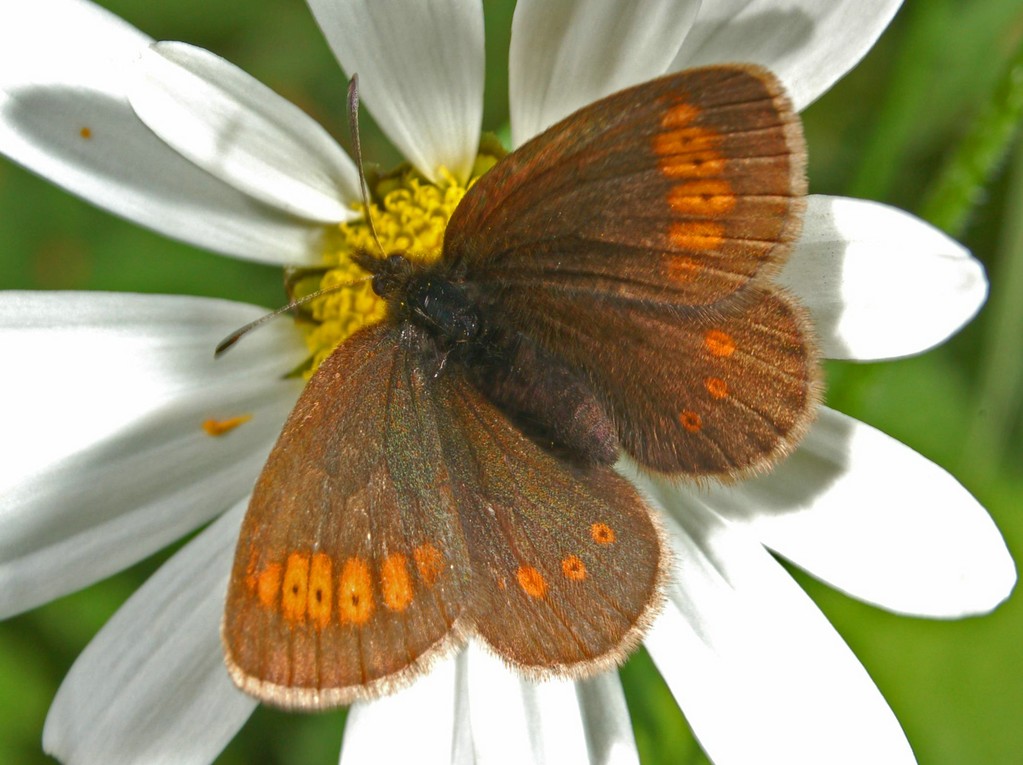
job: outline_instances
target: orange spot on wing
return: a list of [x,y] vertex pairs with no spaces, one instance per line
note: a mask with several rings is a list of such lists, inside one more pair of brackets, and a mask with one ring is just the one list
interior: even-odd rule
[[705,347],[710,354],[719,357],[729,357],[735,352],[736,348],[735,342],[732,336],[725,332],[717,329],[712,329],[705,334],[704,343]]
[[684,283],[691,281],[697,277],[702,270],[702,266],[691,257],[671,254],[666,256],[665,267],[668,279],[674,282]]
[[680,155],[672,155],[662,156],[658,162],[659,168],[664,176],[671,178],[704,178],[721,176],[725,172],[726,160],[720,153],[709,150],[695,151]]
[[281,590],[282,567],[278,562],[269,565],[256,576],[256,593],[259,600],[265,607],[274,608]]
[[381,580],[383,600],[385,605],[392,610],[399,611],[405,610],[411,602],[413,598],[412,584],[407,565],[407,559],[405,555],[400,553],[393,553],[385,558],[381,567]]
[[537,569],[527,566],[521,566],[517,571],[517,579],[522,589],[530,596],[536,598],[541,598],[546,594],[547,588],[547,584],[541,573]]
[[368,564],[360,558],[353,557],[346,560],[342,569],[338,586],[339,621],[344,624],[362,625],[368,621],[374,610],[371,573]]
[[427,586],[432,586],[443,572],[444,565],[442,553],[432,544],[427,543],[414,548],[413,555],[419,575]]
[[203,422],[202,426],[204,431],[211,436],[221,436],[231,431],[252,419],[252,414],[246,414],[222,420],[208,419]]
[[332,559],[326,553],[318,552],[312,556],[309,576],[308,597],[308,614],[310,619],[318,629],[324,629],[330,622],[333,597]]
[[92,131],[89,127],[85,126],[80,129],[79,133],[81,138],[87,140],[91,139],[92,135]]
[[688,125],[696,119],[700,113],[700,109],[692,103],[682,102],[667,110],[661,118],[661,126],[667,129],[680,128]]
[[679,415],[679,420],[685,430],[692,432],[698,432],[702,427],[702,419],[699,414],[690,410],[683,410]]
[[654,135],[652,141],[652,148],[657,155],[663,157],[682,155],[716,150],[722,140],[722,135],[710,129],[694,126],[686,126],[675,129],[669,129]]
[[562,570],[564,575],[569,579],[576,581],[581,581],[585,579],[587,575],[586,567],[582,560],[578,557],[574,555],[568,555],[562,562]]
[[307,612],[307,599],[310,561],[309,556],[297,552],[289,554],[285,569],[281,600],[281,610],[285,619],[295,622],[304,620]]
[[736,201],[731,185],[726,181],[718,179],[701,179],[677,184],[671,187],[667,196],[668,203],[674,213],[681,215],[717,217],[725,215],[734,209]]
[[671,245],[675,248],[696,251],[712,250],[720,246],[724,237],[724,227],[716,222],[701,220],[675,222],[669,227],[668,238]]
[[616,536],[614,531],[611,527],[604,523],[599,522],[591,525],[590,529],[593,540],[599,544],[605,545],[610,544],[615,542]]
[[711,396],[716,399],[722,399],[728,397],[728,388],[727,384],[723,379],[715,377],[707,377],[704,382],[706,389]]

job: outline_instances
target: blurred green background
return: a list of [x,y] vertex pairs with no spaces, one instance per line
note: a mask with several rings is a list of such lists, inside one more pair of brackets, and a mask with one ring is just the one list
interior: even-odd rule
[[[883,364],[828,364],[828,403],[884,430],[951,471],[983,502],[998,523],[1018,561],[1023,559],[1023,443],[1020,406],[1023,369],[1023,141],[1011,140],[1023,106],[1023,5],[1017,0],[908,0],[878,45],[858,67],[804,114],[810,150],[811,191],[869,198],[894,204],[935,221],[966,243],[988,268],[992,296],[979,318],[943,347],[918,358]],[[1023,763],[1023,607],[1016,596],[991,616],[949,623],[899,617],[855,602],[794,571],[864,663],[898,716],[922,764]],[[280,271],[203,253],[157,236],[92,208],[6,162],[0,161],[0,288],[117,290],[221,296],[277,307],[284,301]],[[302,0],[104,0],[104,5],[156,38],[186,40],[222,54],[306,109],[336,135],[345,136],[344,81]],[[0,763],[46,763],[39,741],[48,705],[73,659],[121,602],[168,556],[168,551],[102,583],[0,625]],[[291,715],[260,709],[218,762],[329,763],[337,760],[344,714]],[[706,761],[648,658],[640,653],[622,670],[644,763]],[[512,2],[486,0],[488,73],[485,128],[500,129],[506,122],[506,58]],[[364,154],[387,167],[398,157],[364,117]]]

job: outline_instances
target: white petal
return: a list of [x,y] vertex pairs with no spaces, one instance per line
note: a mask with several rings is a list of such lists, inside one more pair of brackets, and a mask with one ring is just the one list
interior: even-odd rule
[[0,151],[16,162],[94,204],[171,237],[226,254],[275,263],[307,263],[320,253],[321,227],[287,216],[254,200],[203,171],[164,144],[137,117],[126,100],[134,65],[151,40],[101,8],[78,0],[35,0],[0,11]]
[[956,617],[989,611],[1009,596],[1016,580],[1015,566],[1002,537],[985,509],[947,472],[884,433],[825,407],[799,449],[770,474],[729,487],[713,487],[707,502],[725,517],[749,524],[764,543],[815,576],[853,596],[897,612],[931,617]]
[[699,9],[699,0],[637,0],[633,2],[593,2],[589,0],[573,0],[553,3],[548,0],[519,0],[513,18],[509,70],[509,82],[513,146],[517,146],[584,105],[624,88],[664,74],[678,51]]
[[[300,360],[303,350],[289,321],[259,331],[222,359],[214,362],[212,348],[228,333],[262,313],[260,308],[209,299],[92,293],[7,293],[0,293],[0,354],[7,364],[0,407],[7,442],[18,446],[4,452],[0,487],[0,613],[10,615],[85,586],[144,557],[213,517],[249,492],[295,398],[301,383],[280,378]],[[204,421],[251,414],[253,420],[218,438],[204,433]]]
[[556,680],[534,683],[524,679],[477,643],[471,642],[468,648],[468,681],[469,707],[476,760],[480,762],[511,763],[577,763],[588,762],[586,733],[574,683],[568,680]]
[[714,0],[704,3],[684,47],[672,68],[679,69],[700,65],[741,61],[758,63],[774,71],[786,85],[797,109],[802,110],[826,91],[864,56],[887,26],[903,0]]
[[903,211],[874,202],[826,196],[810,196],[803,232],[779,280],[810,309],[825,357],[844,359],[875,360],[918,354],[946,340],[973,317],[986,300],[988,286],[982,265],[961,245],[928,224]]
[[208,172],[257,199],[290,214],[325,223],[337,223],[358,217],[348,204],[360,200],[358,175],[353,162],[319,124],[290,102],[222,58],[200,48],[180,43],[157,43],[142,54],[138,81],[130,94],[130,102],[138,117],[170,146]]
[[442,165],[463,181],[467,179],[475,158],[482,121],[484,77],[482,3],[476,0],[307,0],[334,53],[348,75],[358,73],[361,96],[381,128],[405,156],[425,176],[436,181],[438,168]]
[[669,524],[676,549],[677,579],[669,590],[669,603],[645,639],[646,646],[709,757],[717,765],[758,762],[818,765],[822,763],[912,763],[913,755],[898,722],[865,670],[816,606],[783,569],[745,529],[728,525],[695,500],[682,507],[671,492],[665,498],[674,504]]
[[617,671],[610,671],[576,683],[589,747],[589,761],[595,765],[638,765],[639,761],[632,725],[621,684]]
[[341,764],[422,762],[427,763],[457,763],[454,752],[456,726],[468,726],[468,717],[464,707],[460,709],[457,695],[460,691],[456,656],[439,662],[430,673],[402,691],[376,700],[353,704],[348,714],[341,752]]
[[211,762],[255,710],[256,702],[233,687],[224,666],[219,631],[229,570],[245,503],[240,504],[175,555],[120,608],[78,658],[62,684],[48,714],[43,736],[44,749],[67,765],[99,763],[201,765]]

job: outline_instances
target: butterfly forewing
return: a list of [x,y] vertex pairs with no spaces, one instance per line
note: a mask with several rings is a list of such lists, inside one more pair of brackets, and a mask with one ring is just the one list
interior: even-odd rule
[[426,388],[429,382],[417,364],[421,338],[414,327],[376,327],[356,334],[331,355],[308,383],[258,481],[241,533],[231,578],[223,633],[230,672],[242,688],[276,705],[312,708],[331,706],[384,692],[421,671],[432,657],[460,640],[459,622],[468,603],[469,559],[459,524],[454,491],[441,449],[434,403]]
[[466,264],[471,279],[537,287],[553,292],[585,291],[686,306],[712,304],[746,286],[753,277],[776,270],[799,231],[805,191],[805,149],[799,121],[777,80],[765,70],[751,66],[719,66],[685,71],[617,93],[578,111],[510,155],[477,182],[455,212],[445,238],[445,258]]
[[458,507],[473,564],[471,611],[476,632],[506,660],[540,677],[553,671],[587,674],[621,660],[638,643],[642,630],[660,605],[660,589],[668,564],[666,548],[651,513],[633,486],[608,467],[580,468],[553,456],[515,428],[501,412],[463,380],[454,375],[438,385],[438,410],[446,424],[440,431],[455,480]]
[[792,447],[812,417],[817,391],[816,350],[801,309],[767,281],[783,261],[800,229],[805,190],[803,138],[798,120],[774,75],[753,66],[715,66],[678,73],[617,93],[575,113],[506,158],[472,187],[453,217],[447,234],[445,258],[462,269],[492,313],[581,370],[614,423],[624,449],[646,466],[666,473],[733,478],[764,468]]

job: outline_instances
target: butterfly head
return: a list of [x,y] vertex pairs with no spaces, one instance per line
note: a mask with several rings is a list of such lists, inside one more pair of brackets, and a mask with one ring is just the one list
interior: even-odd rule
[[390,301],[400,297],[407,292],[409,282],[415,270],[411,261],[404,255],[400,253],[391,253],[385,256],[377,255],[367,251],[356,251],[351,256],[353,261],[360,267],[372,274],[372,286],[375,293],[385,300]]

